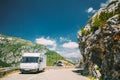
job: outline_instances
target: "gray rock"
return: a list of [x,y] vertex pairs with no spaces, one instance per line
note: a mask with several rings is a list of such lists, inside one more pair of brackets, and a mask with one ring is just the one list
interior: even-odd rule
[[[93,33],[92,32],[88,35],[83,36],[79,37],[79,46],[82,56],[83,54],[84,69],[84,73],[82,74],[87,75],[96,76],[95,71],[101,74],[101,78],[103,78],[103,80],[120,80],[120,21],[119,16],[115,14],[114,16],[110,18],[105,22],[107,26],[103,27],[105,28],[100,28]],[[118,10],[118,7],[120,10],[120,7],[117,5],[120,5],[120,0],[119,1],[114,3],[107,8],[101,9],[96,13],[95,14],[92,18],[93,18],[97,15],[99,18],[100,12],[109,12]],[[94,66],[97,65],[97,70],[94,70]],[[91,24],[95,21],[92,21],[92,22],[88,24]],[[99,75],[98,77],[100,77]]]

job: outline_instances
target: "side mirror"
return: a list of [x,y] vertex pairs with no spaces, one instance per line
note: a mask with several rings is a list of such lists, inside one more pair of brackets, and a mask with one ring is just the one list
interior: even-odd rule
[[42,62],[43,60],[43,58],[41,58],[40,57],[39,62]]

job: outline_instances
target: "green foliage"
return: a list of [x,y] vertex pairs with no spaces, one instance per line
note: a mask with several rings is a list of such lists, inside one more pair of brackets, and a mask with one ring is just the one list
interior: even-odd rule
[[100,17],[99,15],[99,19],[105,22],[107,20],[115,15],[115,12],[112,11],[112,12],[107,13],[109,12],[101,12]]
[[88,30],[84,30],[84,28],[81,29],[82,33],[82,37],[83,36],[90,34],[90,31]]
[[0,60],[0,67],[7,67],[11,66],[11,65]]
[[84,28],[81,29],[83,37],[85,35],[91,34],[90,33],[90,32],[94,32],[99,28],[105,27],[106,21],[110,18],[114,16],[114,15],[118,13],[112,12],[101,12],[100,15],[95,16],[93,20],[90,19],[89,23],[93,22],[93,26],[92,24],[91,29],[90,31],[88,30],[84,30]]
[[115,13],[113,12],[108,12],[110,13],[106,12],[101,12],[101,14],[100,15],[95,17],[94,19],[93,26],[91,28],[92,33],[93,32],[97,30],[97,29],[101,27],[101,28],[105,26],[107,20],[115,15]]

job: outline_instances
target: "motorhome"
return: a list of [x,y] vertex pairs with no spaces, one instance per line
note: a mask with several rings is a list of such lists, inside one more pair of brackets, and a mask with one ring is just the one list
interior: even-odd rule
[[41,53],[24,53],[22,57],[20,65],[20,69],[21,73],[30,72],[35,72],[44,71],[46,67],[46,55],[45,55]]

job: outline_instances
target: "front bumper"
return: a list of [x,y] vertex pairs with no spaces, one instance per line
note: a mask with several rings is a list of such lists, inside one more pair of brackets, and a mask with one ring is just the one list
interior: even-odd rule
[[37,69],[20,69],[21,72],[37,72],[39,70]]

